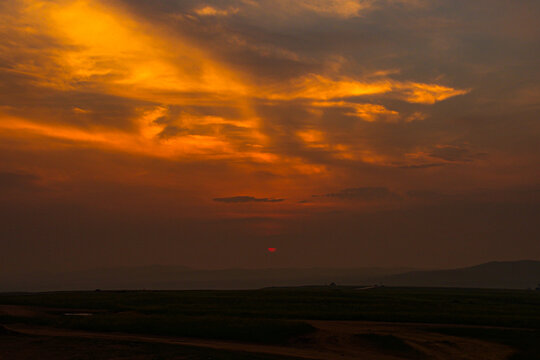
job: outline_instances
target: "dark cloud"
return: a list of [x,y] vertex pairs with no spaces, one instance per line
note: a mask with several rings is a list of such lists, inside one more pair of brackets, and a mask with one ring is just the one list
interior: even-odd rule
[[187,133],[187,131],[177,126],[172,125],[168,125],[163,128],[163,130],[157,136],[161,139],[166,139],[174,137],[178,135]]
[[72,90],[61,90],[39,86],[26,76],[11,73],[1,68],[5,67],[0,60],[0,91],[3,95],[0,99],[0,107],[5,113],[40,123],[59,125],[66,125],[71,127],[90,128],[94,127],[118,129],[131,131],[137,128],[132,119],[139,115],[138,109],[154,106],[150,101],[133,100],[118,96],[86,91]]
[[230,203],[247,203],[251,202],[272,203],[281,202],[285,200],[286,199],[274,198],[258,198],[251,196],[236,196],[232,197],[214,198],[213,200],[217,202]]
[[427,164],[421,164],[415,165],[417,164],[409,165],[399,165],[398,167],[402,169],[423,169],[430,168],[439,167],[447,165],[446,163],[429,163]]
[[323,196],[328,197],[351,200],[367,201],[390,200],[395,200],[400,198],[400,195],[392,191],[385,187],[362,187],[358,188],[350,188],[341,190],[336,193],[328,193]]
[[439,146],[429,152],[429,156],[435,158],[451,162],[470,162],[484,157],[488,154],[475,152],[465,147],[449,145],[445,145],[443,146]]

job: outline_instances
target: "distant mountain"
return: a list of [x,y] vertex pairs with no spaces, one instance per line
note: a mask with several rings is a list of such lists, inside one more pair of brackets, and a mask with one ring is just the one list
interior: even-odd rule
[[516,261],[514,262],[492,262],[471,267],[448,270],[414,271],[410,269],[364,268],[337,269],[333,268],[307,268],[245,269],[201,270],[178,266],[150,266],[101,269],[55,274],[29,274],[17,277],[0,275],[0,291],[42,291],[87,290],[101,289],[106,290],[133,289],[164,290],[189,289],[250,289],[275,286],[326,285],[331,283],[360,286],[379,284],[387,286],[448,287],[519,289],[535,288],[540,282],[540,261]]
[[376,279],[376,281],[389,286],[445,287],[484,288],[519,289],[536,288],[540,282],[540,261],[524,260],[523,261],[503,262],[492,262],[470,267],[448,270],[422,271],[415,271],[387,276]]

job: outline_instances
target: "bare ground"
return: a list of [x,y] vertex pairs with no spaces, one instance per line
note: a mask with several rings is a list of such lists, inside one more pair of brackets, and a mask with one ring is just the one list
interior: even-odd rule
[[[307,321],[319,330],[313,334],[300,338],[288,346],[280,346],[191,338],[153,336],[117,333],[102,333],[30,326],[26,325],[15,325],[3,326],[8,330],[20,334],[61,338],[93,339],[191,346],[203,348],[236,351],[311,359],[343,360],[364,359],[385,360],[408,359],[475,360],[480,359],[501,360],[505,359],[514,352],[512,348],[504,345],[473,339],[449,336],[429,331],[434,326],[448,326],[443,324],[416,324],[349,321]],[[399,339],[415,351],[401,354],[375,345],[362,339],[364,334],[390,335]],[[0,306],[0,313],[15,316],[30,317],[47,312],[46,308],[15,306]],[[0,360],[2,354],[0,348]]]

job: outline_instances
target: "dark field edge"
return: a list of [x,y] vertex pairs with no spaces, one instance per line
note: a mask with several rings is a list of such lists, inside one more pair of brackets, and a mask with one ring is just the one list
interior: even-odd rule
[[0,325],[0,358],[5,359],[32,360],[36,359],[49,360],[108,360],[112,358],[125,359],[152,360],[277,360],[307,360],[302,358],[256,353],[225,350],[220,350],[181,345],[158,344],[128,341],[80,339],[22,335],[4,330]]
[[482,328],[454,327],[441,327],[428,330],[434,332],[441,334],[466,338],[473,338],[510,346],[517,351],[507,359],[510,360],[540,360],[540,330],[504,329]]
[[276,345],[286,345],[293,339],[310,334],[316,331],[314,327],[304,322],[297,321],[270,319],[256,319],[213,317],[192,317],[173,315],[162,315],[154,316],[129,313],[127,314],[98,314],[88,317],[64,316],[21,317],[7,316],[0,316],[0,324],[22,324],[98,332],[116,332],[162,336],[171,336],[234,341]]
[[364,333],[362,334],[355,334],[353,337],[354,341],[364,346],[373,348],[382,353],[406,359],[427,360],[427,356],[422,352],[412,346],[402,339],[396,336],[388,334]]

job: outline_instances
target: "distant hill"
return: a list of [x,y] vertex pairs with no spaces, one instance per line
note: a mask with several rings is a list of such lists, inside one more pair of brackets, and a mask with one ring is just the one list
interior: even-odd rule
[[375,280],[385,285],[392,286],[444,287],[487,288],[518,289],[536,288],[540,282],[540,261],[524,260],[523,261],[501,262],[492,262],[470,267],[448,270],[420,271],[414,271],[382,277]]
[[346,269],[324,268],[298,268],[242,269],[202,270],[179,266],[145,266],[102,269],[52,274],[29,274],[10,277],[0,275],[0,291],[37,291],[113,289],[137,289],[160,290],[189,289],[249,289],[276,286],[326,285],[331,283],[346,284],[362,284],[371,283],[371,279],[401,273],[412,269],[398,268],[360,268]]
[[132,289],[163,290],[188,289],[249,289],[278,286],[327,285],[331,283],[359,286],[381,284],[388,286],[449,287],[519,289],[535,288],[540,281],[540,261],[516,261],[514,262],[493,262],[465,268],[447,270],[417,271],[401,268],[353,268],[347,269],[319,268],[234,269],[212,270],[201,270],[178,266],[153,266],[100,269],[56,274],[31,274],[15,276],[0,275],[0,291],[43,291],[88,290],[100,289],[107,290]]

